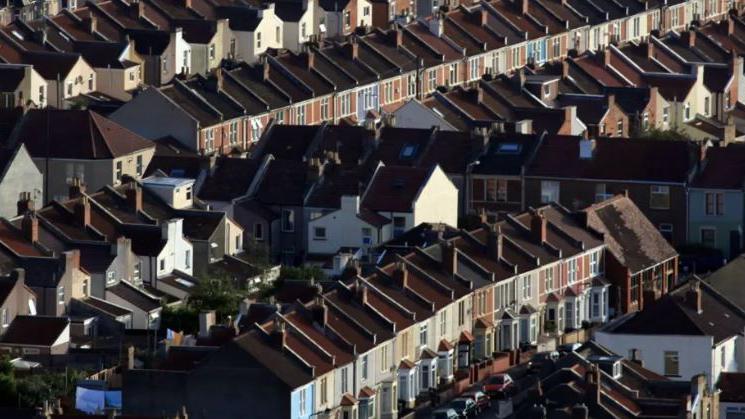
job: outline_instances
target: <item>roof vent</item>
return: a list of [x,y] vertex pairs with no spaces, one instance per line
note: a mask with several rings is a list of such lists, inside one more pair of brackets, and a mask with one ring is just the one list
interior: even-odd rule
[[580,159],[589,159],[593,158],[595,152],[596,146],[596,140],[592,139],[581,139],[579,145],[579,155]]

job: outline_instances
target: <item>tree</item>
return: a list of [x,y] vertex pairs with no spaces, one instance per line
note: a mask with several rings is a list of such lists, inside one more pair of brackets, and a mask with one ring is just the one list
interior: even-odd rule
[[687,135],[677,129],[672,129],[664,130],[656,128],[651,128],[641,133],[640,137],[643,138],[652,140],[675,141],[686,141],[691,139]]
[[298,267],[282,266],[280,271],[279,280],[283,280],[287,279],[292,280],[304,280],[308,281],[312,279],[318,281],[322,281],[326,279],[326,275],[320,267],[316,266],[302,266]]

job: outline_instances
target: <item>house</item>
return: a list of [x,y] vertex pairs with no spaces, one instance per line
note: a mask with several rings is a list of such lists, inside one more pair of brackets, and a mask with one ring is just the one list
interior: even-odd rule
[[322,215],[308,222],[308,253],[313,255],[322,254],[335,254],[341,247],[368,248],[389,240],[424,222],[457,225],[458,217],[458,191],[438,165],[429,170],[416,168],[387,166],[380,166],[373,175],[365,191],[359,196],[341,196],[340,209]]
[[28,198],[28,202],[32,203],[33,207],[28,209],[38,209],[42,201],[44,187],[42,174],[33,161],[24,144],[19,144],[13,149],[4,148],[0,150],[0,217],[12,218],[20,213],[17,204],[21,196]]
[[731,259],[737,257],[743,249],[743,210],[745,179],[745,174],[742,170],[745,159],[745,147],[739,144],[730,144],[726,146],[706,148],[701,170],[696,174],[690,185],[688,197],[688,209],[689,213],[688,234],[689,241],[713,249],[718,249],[725,258]]
[[[54,200],[64,200],[68,195],[69,187],[74,177],[86,182],[91,189],[97,190],[107,185],[119,185],[125,175],[138,179],[142,176],[154,152],[154,144],[110,120],[92,111],[80,110],[58,110],[47,109],[29,111],[18,124],[12,134],[9,142],[14,145],[24,144],[35,163],[44,176],[44,203]],[[52,127],[65,126],[66,130],[59,130]]]
[[741,307],[745,306],[745,295],[743,295],[738,287],[738,279],[745,268],[743,264],[745,260],[742,255],[739,255],[724,266],[706,276],[704,280],[707,284],[716,290],[722,295],[726,295],[729,300]]
[[[587,226],[601,233],[608,248],[605,261],[605,277],[612,285],[610,305],[614,315],[621,315],[631,311],[640,310],[677,286],[678,280],[678,255],[675,250],[634,203],[631,199],[623,195],[618,195],[601,202],[593,204],[582,211],[587,220]],[[628,250],[637,249],[633,252]]]
[[26,286],[25,281],[25,273],[23,269],[16,269],[9,275],[0,277],[0,323],[1,331],[0,335],[4,335],[16,317],[29,315],[33,316],[38,314],[36,310],[36,297],[33,291]]
[[0,108],[11,109],[18,107],[25,109],[34,108],[44,108],[47,104],[47,84],[43,77],[36,71],[32,65],[20,64],[0,64],[0,77],[4,83],[0,86]]
[[24,315],[16,317],[0,339],[0,351],[14,357],[25,356],[47,356],[51,360],[51,356],[67,354],[70,344],[70,322],[68,318],[36,315]]
[[159,299],[136,287],[125,281],[121,281],[117,284],[106,288],[105,295],[105,300],[117,306],[122,307],[132,313],[132,328],[142,330],[158,330],[160,323],[160,314],[162,310],[162,306]]
[[30,64],[46,82],[46,88],[47,96],[44,103],[63,109],[64,101],[96,90],[96,73],[80,54],[52,52],[34,52],[24,54],[23,61],[15,64]]
[[136,51],[133,41],[125,43],[119,43],[96,41],[79,41],[74,43],[74,51],[80,54],[90,65],[95,71],[97,80],[96,91],[120,100],[127,101],[131,99],[133,91],[143,83],[143,60]]
[[631,139],[620,141],[611,138],[583,139],[575,137],[547,136],[543,141],[525,172],[525,203],[530,206],[548,202],[558,202],[570,208],[580,209],[616,194],[628,192],[629,198],[673,245],[685,243],[687,239],[687,219],[686,189],[698,166],[700,152],[697,145],[684,141],[650,141],[642,139]]
[[216,9],[217,16],[228,21],[228,25],[231,33],[228,37],[227,57],[242,62],[251,64],[256,62],[268,48],[283,48],[284,36],[283,21],[278,17],[275,2],[263,4],[259,7],[248,7],[241,5],[222,5]]
[[736,348],[742,345],[745,316],[739,306],[734,304],[718,290],[701,280],[694,278],[641,311],[625,315],[610,323],[595,333],[594,340],[616,353],[632,355],[653,372],[678,381],[688,381],[701,372],[705,375],[707,388],[713,389],[723,372],[743,372],[743,358]]
[[741,373],[722,373],[717,384],[717,388],[720,392],[719,397],[719,419],[729,419],[737,417],[745,408],[745,374]]

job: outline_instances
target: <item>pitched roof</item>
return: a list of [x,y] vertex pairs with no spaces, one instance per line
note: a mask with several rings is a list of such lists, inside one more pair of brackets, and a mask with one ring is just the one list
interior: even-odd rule
[[8,329],[0,340],[0,343],[24,345],[50,346],[54,344],[69,324],[69,320],[64,317],[40,316],[32,316],[18,315],[11,323]]
[[730,144],[726,147],[711,147],[706,150],[705,155],[705,160],[702,168],[697,174],[690,185],[695,188],[724,189],[730,189],[741,190],[745,185],[745,146],[740,144]]
[[0,92],[14,92],[25,77],[25,66],[13,65],[0,65]]
[[106,288],[106,292],[111,293],[126,301],[141,310],[147,312],[151,312],[161,307],[160,302],[155,298],[154,298],[121,280],[118,284],[111,287]]
[[625,180],[686,183],[689,172],[696,163],[698,154],[698,146],[685,141],[652,141],[644,139],[627,139],[623,140],[604,138],[597,138],[593,158],[581,159],[579,154],[581,137],[549,136],[538,149],[535,158],[527,170],[527,175],[563,178],[587,179]]
[[95,112],[87,110],[67,110],[45,109],[43,110],[30,110],[20,123],[13,135],[16,141],[24,143],[32,156],[36,158],[44,157],[78,159],[90,160],[95,159],[112,159],[154,147],[152,142],[145,139]]
[[226,157],[219,157],[215,163],[215,167],[204,181],[202,186],[199,191],[198,197],[203,200],[226,201],[241,197],[246,194],[260,166],[260,161],[253,159],[234,158]]
[[677,256],[676,251],[634,203],[627,197],[620,195],[600,203],[595,204],[584,210],[587,216],[588,226],[605,235],[605,242],[615,258],[633,274]]
[[719,402],[738,403],[745,403],[745,373],[723,372],[720,375],[717,387],[721,392],[719,396]]
[[414,201],[430,177],[432,170],[428,169],[394,166],[381,166],[374,175],[365,193],[361,206],[373,211],[412,212]]
[[742,309],[735,305],[713,287],[702,281],[692,279],[699,283],[702,310],[698,313],[694,307],[695,299],[690,290],[691,286],[687,284],[681,286],[618,324],[611,324],[606,331],[612,334],[657,335],[678,335],[711,336],[715,344],[734,336],[741,335],[745,325],[745,313]]

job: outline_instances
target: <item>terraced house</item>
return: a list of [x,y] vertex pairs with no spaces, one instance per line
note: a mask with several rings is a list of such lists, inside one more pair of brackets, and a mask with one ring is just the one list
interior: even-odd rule
[[[180,408],[228,416],[251,410],[254,417],[274,417],[278,412],[293,417],[332,417],[338,413],[380,418],[398,417],[399,409],[412,407],[421,392],[469,376],[468,370],[488,359],[506,359],[493,353],[515,350],[521,343],[539,343],[547,334],[556,335],[581,326],[583,322],[606,322],[608,315],[608,284],[603,279],[605,245],[598,234],[587,229],[564,208],[555,205],[538,208],[476,230],[458,232],[455,237],[386,259],[375,272],[363,277],[360,271],[304,304],[299,302],[274,313],[269,321],[256,323],[227,346],[201,355],[192,368],[177,371],[137,369],[129,371],[125,379],[125,406],[137,415],[152,411],[176,411]],[[225,382],[226,388],[241,383],[240,396],[231,403],[220,403],[221,388],[204,386],[204,377],[222,375],[223,368],[232,368],[235,383]],[[155,382],[169,382],[174,386],[151,386]],[[261,382],[260,390],[251,384]]]

